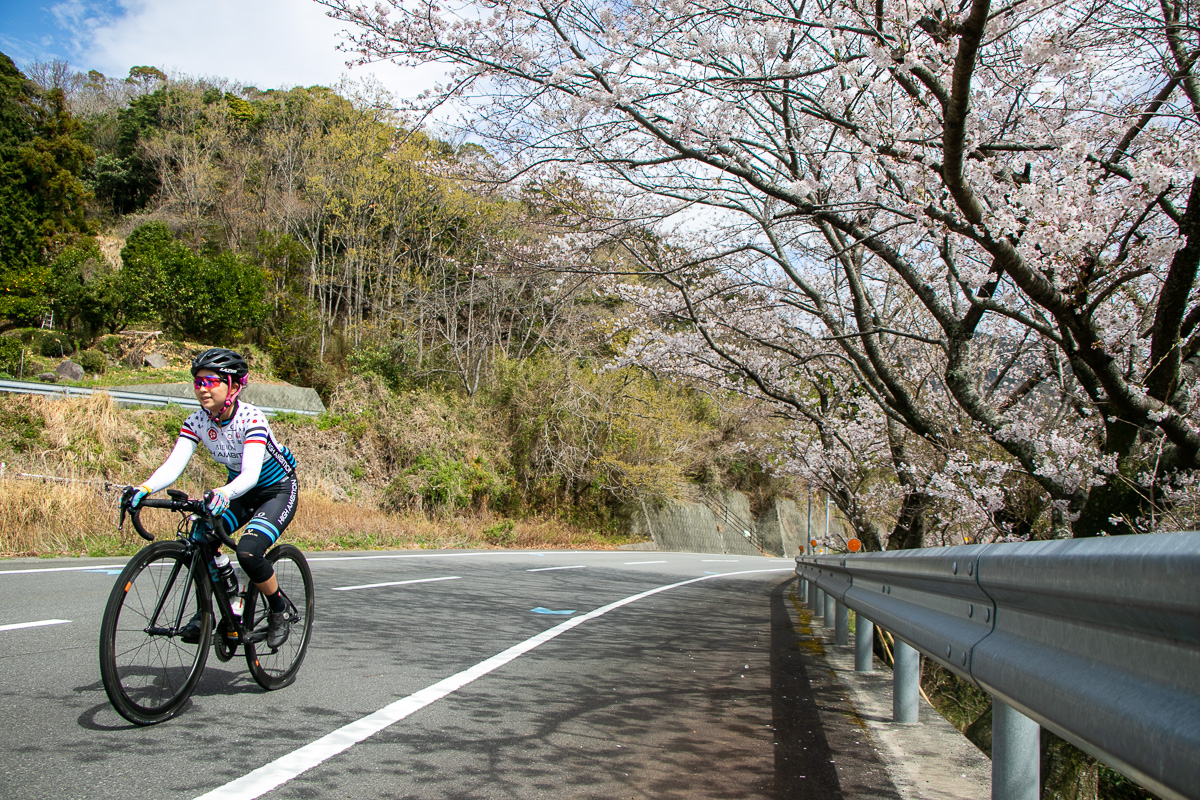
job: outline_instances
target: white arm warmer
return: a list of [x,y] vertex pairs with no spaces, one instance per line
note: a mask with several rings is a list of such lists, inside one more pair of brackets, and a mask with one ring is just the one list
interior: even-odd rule
[[168,487],[180,477],[196,447],[196,443],[190,439],[182,436],[177,439],[175,446],[166,460],[143,485],[152,493]]
[[242,471],[235,479],[223,487],[231,499],[245,494],[257,484],[265,456],[266,447],[264,443],[254,442],[245,444],[242,455]]

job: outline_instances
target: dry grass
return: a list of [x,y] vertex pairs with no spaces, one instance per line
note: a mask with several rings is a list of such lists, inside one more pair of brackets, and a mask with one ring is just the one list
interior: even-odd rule
[[545,549],[574,548],[611,549],[614,545],[603,536],[552,519],[508,520],[485,513],[433,519],[418,513],[393,514],[351,503],[335,501],[319,493],[303,494],[297,514],[286,534],[288,540],[307,550],[422,549],[511,547]]
[[116,533],[115,494],[104,491],[102,487],[90,484],[65,484],[49,485],[39,481],[3,479],[0,483],[0,556],[32,556],[48,554],[62,555],[70,554],[107,555],[123,551]]
[[[458,548],[611,549],[614,545],[609,539],[556,520],[540,519],[513,521],[485,514],[435,520],[419,514],[389,514],[372,507],[335,500],[318,491],[302,491],[300,507],[284,538],[307,551],[344,550]],[[117,533],[117,488],[91,483],[72,483],[0,478],[0,557],[55,556],[109,556],[130,554],[146,543],[127,524],[123,535]],[[160,536],[171,534],[173,521],[153,531]]]
[[[64,555],[108,556],[132,553],[145,543],[128,524],[122,536],[116,530],[119,488],[142,481],[166,458],[185,413],[178,408],[147,410],[119,409],[105,393],[84,398],[57,400],[36,396],[3,395],[0,404],[0,557]],[[423,439],[445,435],[438,424],[418,421],[420,415],[451,416],[452,410],[416,403],[396,414],[395,429],[354,439],[341,429],[319,430],[314,424],[281,425],[283,437],[301,461],[301,497],[297,514],[285,538],[307,550],[450,548],[611,548],[615,543],[608,537],[553,518],[505,519],[485,511],[435,519],[418,512],[391,513],[381,509],[378,500],[396,468],[397,451],[433,446]],[[198,453],[175,486],[193,496],[224,481],[224,471]],[[486,443],[468,436],[471,448],[483,448]],[[166,523],[159,535],[170,535],[174,523]],[[61,480],[39,480],[30,476],[52,476]]]

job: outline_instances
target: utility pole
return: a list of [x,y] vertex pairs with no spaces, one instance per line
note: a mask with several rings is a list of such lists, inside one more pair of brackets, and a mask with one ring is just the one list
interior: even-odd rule
[[807,490],[807,504],[808,508],[807,513],[806,534],[803,549],[807,554],[811,555],[813,551],[813,547],[811,543],[813,538],[811,529],[812,513],[812,496],[811,485]]
[[825,514],[825,519],[824,540],[827,547],[832,545],[832,541],[829,528],[830,524],[830,511],[831,499],[828,491],[826,491]]

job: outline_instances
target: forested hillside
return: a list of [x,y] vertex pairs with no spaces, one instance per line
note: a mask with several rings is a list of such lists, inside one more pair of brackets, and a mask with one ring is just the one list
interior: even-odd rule
[[[456,147],[405,128],[379,97],[317,87],[265,92],[235,84],[173,78],[144,66],[119,79],[70,71],[64,64],[34,65],[32,80],[3,59],[4,169],[3,241],[24,248],[4,253],[0,374],[27,379],[70,358],[86,367],[85,385],[184,381],[189,355],[210,344],[247,351],[258,379],[316,387],[330,410],[320,420],[282,419],[275,424],[301,458],[311,492],[294,533],[317,542],[324,527],[341,543],[573,543],[619,541],[622,505],[727,486],[746,489],[762,500],[789,485],[766,475],[761,459],[742,445],[767,423],[753,404],[730,393],[714,394],[659,380],[635,367],[613,368],[614,304],[584,276],[553,268],[583,206],[598,206],[577,182],[502,186],[492,180],[489,155],[476,145]],[[121,484],[141,481],[166,454],[178,421],[165,412],[126,411],[71,401],[66,412],[45,401],[4,395],[1,455],[9,471]],[[66,488],[14,489],[6,531],[58,528],[57,518],[95,499],[97,483],[63,507],[31,500]],[[197,464],[184,480],[195,491],[219,477]],[[153,351],[169,359],[166,369],[144,368],[140,354]],[[36,552],[40,547],[25,534],[9,551]],[[85,514],[93,538],[111,522]],[[93,546],[60,540],[58,551]],[[351,531],[356,513],[371,531]]]

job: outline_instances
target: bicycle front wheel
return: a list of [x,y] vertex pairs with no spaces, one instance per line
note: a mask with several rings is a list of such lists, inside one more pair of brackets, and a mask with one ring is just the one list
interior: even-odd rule
[[265,556],[273,563],[274,571],[280,589],[286,598],[290,632],[286,641],[275,652],[269,649],[264,639],[269,609],[265,599],[254,584],[250,585],[245,598],[244,617],[249,634],[244,643],[244,650],[251,675],[259,685],[268,690],[282,688],[293,683],[306,653],[313,621],[314,605],[314,587],[310,567],[299,549],[289,543],[276,547]]
[[[156,724],[175,716],[191,694],[205,666],[211,632],[210,591],[203,568],[189,577],[190,556],[184,544],[176,541],[154,542],[138,552],[123,570],[108,599],[102,622],[99,651],[102,683],[114,708],[126,719],[138,725]],[[199,643],[184,643],[180,630],[202,608]]]

